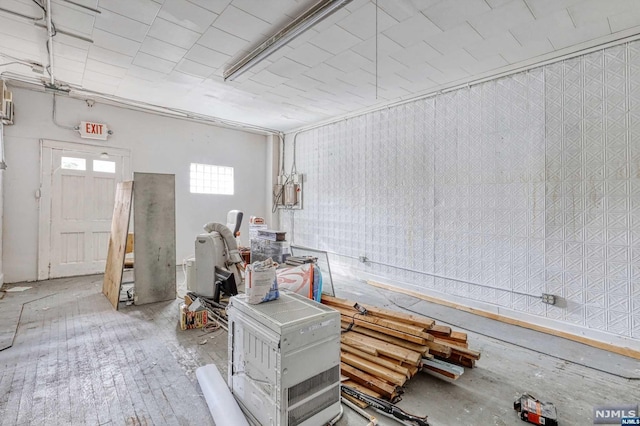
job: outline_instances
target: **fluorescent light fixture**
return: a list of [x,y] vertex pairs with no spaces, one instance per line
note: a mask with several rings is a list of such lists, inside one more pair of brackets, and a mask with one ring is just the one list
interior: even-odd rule
[[353,0],[321,0],[296,18],[279,31],[271,36],[258,47],[224,71],[223,76],[225,81],[232,81],[253,67],[291,41],[340,8],[351,2]]

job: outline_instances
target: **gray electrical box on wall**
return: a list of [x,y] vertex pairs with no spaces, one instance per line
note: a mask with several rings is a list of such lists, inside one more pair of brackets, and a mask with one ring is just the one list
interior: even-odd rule
[[294,174],[286,178],[279,175],[279,183],[274,186],[274,203],[278,208],[293,209],[302,209],[302,174]]

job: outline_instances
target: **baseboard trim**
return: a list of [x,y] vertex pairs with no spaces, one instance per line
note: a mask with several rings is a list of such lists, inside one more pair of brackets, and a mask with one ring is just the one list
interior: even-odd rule
[[375,287],[408,295],[423,300],[452,308],[509,324],[514,325],[552,335],[618,354],[640,360],[640,350],[634,349],[629,347],[616,345],[606,342],[568,332],[536,324],[506,315],[472,307],[468,305],[450,301],[441,298],[423,294],[394,285],[385,284],[374,280],[367,280],[367,283]]

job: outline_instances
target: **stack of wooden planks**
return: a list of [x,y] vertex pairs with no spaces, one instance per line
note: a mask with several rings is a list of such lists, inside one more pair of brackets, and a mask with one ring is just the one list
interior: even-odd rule
[[341,338],[341,372],[348,379],[344,384],[376,397],[387,399],[393,402],[398,400],[405,383],[422,369],[455,380],[465,370],[459,366],[472,368],[480,357],[480,352],[468,348],[466,333],[453,331],[450,327],[437,324],[434,320],[422,316],[403,313],[330,296],[322,295],[322,303],[340,312],[343,332]]

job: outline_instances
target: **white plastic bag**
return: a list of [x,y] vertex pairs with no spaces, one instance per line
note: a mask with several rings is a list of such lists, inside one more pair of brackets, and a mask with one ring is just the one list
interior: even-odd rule
[[271,258],[264,261],[255,262],[247,267],[248,278],[246,281],[246,293],[248,297],[248,303],[253,304],[257,304],[273,300],[278,299],[279,295],[278,284],[276,276],[276,268],[277,264],[273,262]]

